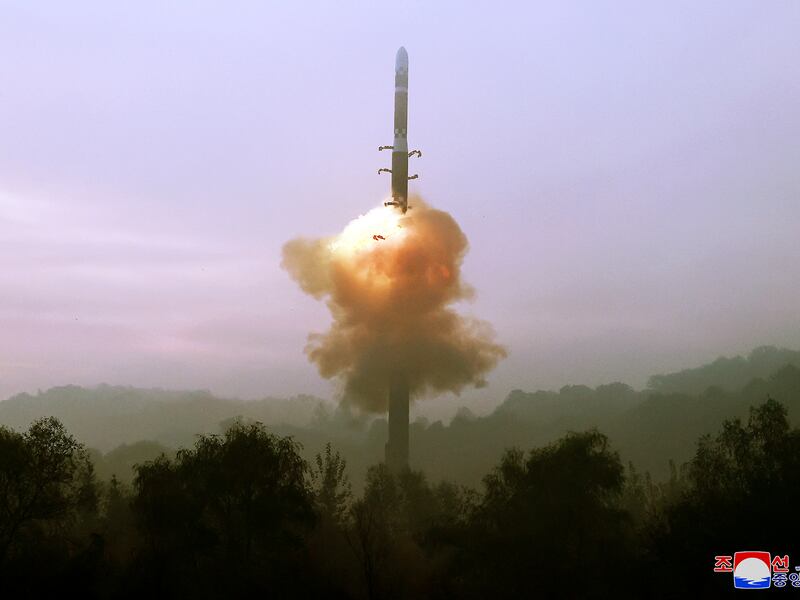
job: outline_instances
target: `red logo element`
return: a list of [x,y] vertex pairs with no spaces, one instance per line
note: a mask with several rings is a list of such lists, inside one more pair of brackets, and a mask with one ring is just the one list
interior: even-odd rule
[[767,565],[771,565],[771,556],[769,552],[759,551],[745,551],[743,552],[736,552],[734,555],[734,571],[741,562],[747,559],[754,558],[766,563]]
[[723,556],[715,556],[715,561],[714,572],[732,572],[733,569],[732,564],[733,557],[729,555],[725,555]]
[[789,558],[787,554],[782,557],[776,555],[773,559],[771,565],[773,573],[789,573]]

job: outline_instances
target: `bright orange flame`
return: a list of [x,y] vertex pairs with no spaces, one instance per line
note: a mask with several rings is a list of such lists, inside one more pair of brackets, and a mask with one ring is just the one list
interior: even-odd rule
[[[404,216],[396,208],[382,206],[373,209],[350,222],[340,234],[334,237],[329,246],[330,251],[340,259],[352,259],[357,254],[365,250],[372,251],[377,243],[381,243],[402,240]],[[384,240],[375,240],[376,235],[383,236]]]

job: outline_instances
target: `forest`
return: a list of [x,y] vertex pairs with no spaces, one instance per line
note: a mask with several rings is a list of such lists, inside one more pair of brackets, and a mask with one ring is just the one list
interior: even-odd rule
[[173,597],[387,598],[652,597],[718,596],[732,591],[731,574],[714,573],[715,556],[759,548],[796,559],[800,528],[791,510],[800,504],[800,430],[795,426],[800,400],[800,375],[796,352],[762,347],[744,358],[722,359],[699,368],[651,378],[648,389],[638,391],[619,383],[596,387],[568,386],[557,392],[512,392],[492,413],[479,417],[462,410],[448,425],[417,420],[412,429],[412,469],[391,474],[379,460],[386,422],[326,408],[309,398],[283,403],[221,401],[206,393],[176,394],[120,388],[61,388],[0,402],[0,577],[0,588],[8,598],[51,597],[70,589],[88,598]]

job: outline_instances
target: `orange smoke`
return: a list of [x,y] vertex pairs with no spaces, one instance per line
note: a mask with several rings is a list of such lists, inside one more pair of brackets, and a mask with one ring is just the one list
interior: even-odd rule
[[460,280],[460,267],[468,246],[467,239],[455,221],[448,213],[431,208],[417,198],[411,204],[415,207],[404,216],[394,207],[379,207],[354,220],[338,236],[314,240],[296,239],[284,244],[282,265],[306,292],[319,299],[325,298],[334,320],[330,330],[324,334],[311,334],[305,350],[324,378],[340,377],[344,384],[345,399],[366,410],[383,413],[387,407],[387,391],[390,380],[402,374],[408,383],[412,396],[449,391],[457,393],[468,385],[485,386],[484,376],[507,352],[493,341],[494,333],[488,323],[460,316],[449,305],[472,296],[472,289]]

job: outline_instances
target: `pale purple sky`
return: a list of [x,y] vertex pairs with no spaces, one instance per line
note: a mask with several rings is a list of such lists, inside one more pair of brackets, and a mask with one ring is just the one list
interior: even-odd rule
[[479,294],[463,311],[490,320],[510,353],[482,391],[426,404],[433,415],[462,403],[487,408],[515,388],[532,389],[623,380],[641,387],[649,374],[682,368],[768,343],[800,348],[800,3],[795,1],[471,3],[225,2],[0,2],[0,396],[70,383],[200,388],[245,397],[335,392],[302,354],[307,333],[328,328],[326,307],[304,295],[279,267],[281,244],[296,235],[327,236],[383,200],[389,182],[375,173],[388,159],[376,147],[391,142],[394,53],[403,44],[410,55],[409,143],[424,150],[415,189],[457,219],[472,242],[464,273]]

